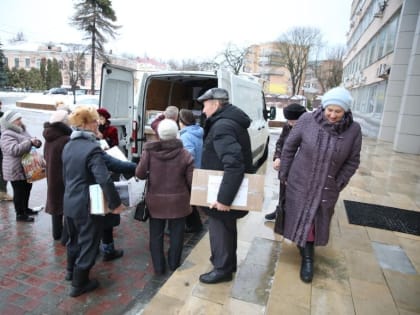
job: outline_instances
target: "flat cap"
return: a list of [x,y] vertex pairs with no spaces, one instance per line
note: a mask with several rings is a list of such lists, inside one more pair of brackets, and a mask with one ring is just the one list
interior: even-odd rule
[[218,99],[223,100],[227,100],[229,99],[229,95],[227,91],[227,90],[220,88],[213,88],[206,91],[206,92],[196,99],[198,100],[196,101],[203,102],[207,100]]

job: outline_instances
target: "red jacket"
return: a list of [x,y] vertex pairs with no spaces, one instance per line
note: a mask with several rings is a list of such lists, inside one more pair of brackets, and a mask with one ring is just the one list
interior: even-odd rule
[[103,139],[106,140],[110,148],[119,144],[118,135],[118,131],[116,127],[112,126],[107,122],[105,125],[101,125],[99,126],[99,130],[102,134],[103,135]]

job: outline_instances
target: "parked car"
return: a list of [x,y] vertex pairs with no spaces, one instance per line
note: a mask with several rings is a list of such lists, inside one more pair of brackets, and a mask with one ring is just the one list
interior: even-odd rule
[[57,88],[52,88],[42,94],[57,94],[68,95],[68,90],[65,88],[61,88],[55,87]]

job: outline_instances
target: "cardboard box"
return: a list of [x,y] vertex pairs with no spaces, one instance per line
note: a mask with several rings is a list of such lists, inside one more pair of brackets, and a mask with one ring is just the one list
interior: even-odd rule
[[[199,169],[195,169],[193,175],[193,179],[190,203],[191,205],[204,206],[209,206],[210,203],[216,201],[221,181],[223,175],[223,171],[219,171]],[[253,211],[261,211],[263,206],[264,196],[264,176],[255,174],[245,174],[245,177],[232,205],[231,204],[231,209]]]

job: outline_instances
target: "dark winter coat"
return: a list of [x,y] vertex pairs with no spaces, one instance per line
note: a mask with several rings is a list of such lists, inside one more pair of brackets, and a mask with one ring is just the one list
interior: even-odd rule
[[85,220],[90,214],[89,191],[89,185],[96,184],[100,185],[106,198],[109,210],[115,209],[122,203],[112,180],[104,160],[103,155],[104,154],[97,141],[94,134],[88,131],[77,130],[72,132],[70,140],[65,146],[62,154],[63,170],[63,177],[65,185],[64,202],[64,215],[74,219]]
[[3,121],[1,127],[2,129],[0,141],[0,145],[3,155],[2,169],[3,171],[3,179],[7,181],[13,181],[26,180],[25,173],[21,162],[23,154],[29,153],[32,147],[31,135],[26,130],[24,125],[21,127],[5,121]]
[[[245,173],[253,173],[251,145],[249,135],[247,129],[250,126],[251,120],[244,111],[233,105],[229,104],[222,107],[206,120],[204,129],[205,133],[203,146],[202,163],[201,167],[204,169],[225,171],[217,197],[217,201],[225,205],[231,205],[242,182]],[[231,216],[239,218],[247,214],[246,211],[231,210],[226,212],[206,208],[207,215],[220,216]]]
[[340,191],[345,187],[359,166],[362,137],[360,125],[353,121],[351,112],[346,113],[343,120],[335,124],[330,124],[324,116],[324,112],[321,108],[312,113],[306,113],[301,116],[292,130],[284,145],[281,156],[280,176],[281,182],[287,182],[285,210],[285,222],[284,237],[293,241],[303,247],[313,223],[315,230],[315,245],[324,245],[328,244],[331,219],[334,212],[334,207],[338,199]]
[[44,157],[46,162],[47,192],[47,197],[45,211],[52,215],[63,215],[63,206],[64,186],[62,170],[63,166],[61,157],[64,146],[69,141],[72,130],[69,126],[61,122],[50,123],[46,122],[44,125],[43,136],[45,140],[44,149]]
[[275,151],[273,155],[273,161],[278,158],[281,159],[281,152],[283,148],[285,141],[290,133],[291,129],[292,131],[292,126],[287,123],[286,124],[282,129],[282,131],[276,143],[275,147]]
[[147,204],[152,218],[165,219],[171,219],[185,217],[191,213],[190,200],[190,195],[194,165],[192,156],[183,146],[182,142],[178,139],[148,142],[144,146],[140,161],[136,169],[136,176],[141,179],[145,179],[149,170],[148,189],[146,199]]

